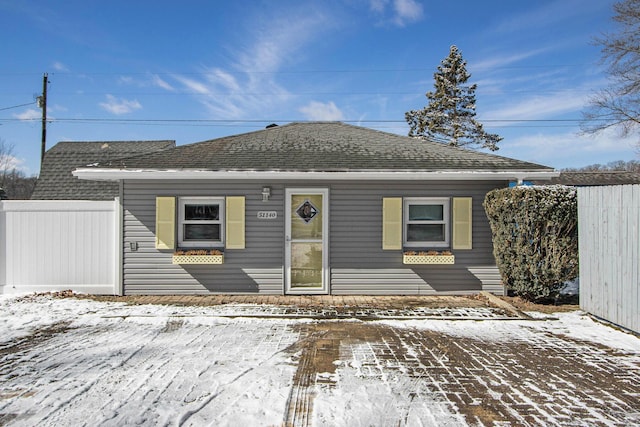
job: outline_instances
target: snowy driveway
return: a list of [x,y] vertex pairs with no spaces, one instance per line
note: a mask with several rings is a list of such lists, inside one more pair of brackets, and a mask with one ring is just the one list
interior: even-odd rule
[[0,424],[21,426],[226,425],[327,425],[347,426],[428,425],[438,426],[493,425],[640,425],[640,339],[592,321],[578,312],[557,315],[557,320],[445,320],[327,321],[303,319],[220,317],[212,307],[128,306],[123,304],[43,297],[18,299],[0,295]]

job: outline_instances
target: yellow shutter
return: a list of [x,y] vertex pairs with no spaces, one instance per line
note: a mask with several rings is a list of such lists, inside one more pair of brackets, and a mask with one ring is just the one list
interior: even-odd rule
[[241,196],[226,197],[226,243],[225,248],[230,249],[245,249],[245,197]]
[[453,238],[452,249],[472,249],[472,197],[458,197],[453,199]]
[[383,239],[382,246],[383,250],[402,250],[402,237],[403,233],[402,218],[402,198],[383,198]]
[[156,197],[156,243],[155,245],[157,249],[175,249],[175,212],[176,202],[175,197]]

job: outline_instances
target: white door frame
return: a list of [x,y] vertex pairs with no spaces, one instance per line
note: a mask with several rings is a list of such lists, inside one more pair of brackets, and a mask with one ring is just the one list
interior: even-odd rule
[[[329,232],[329,188],[287,188],[285,192],[285,294],[328,294],[329,292]],[[291,234],[291,210],[292,212],[291,200],[292,196],[297,194],[308,195],[322,195],[322,206],[320,207],[322,214],[322,287],[307,289],[302,288],[294,289],[291,288],[291,245],[292,241]]]

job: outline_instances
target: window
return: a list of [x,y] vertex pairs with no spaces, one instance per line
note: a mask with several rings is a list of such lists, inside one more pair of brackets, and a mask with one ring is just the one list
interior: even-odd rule
[[223,226],[224,222],[224,198],[197,197],[179,198],[179,215],[178,238],[180,247],[195,247],[199,248],[214,247],[222,247],[224,244]]
[[403,244],[407,247],[449,247],[449,198],[405,198],[403,207],[404,217],[404,235]]

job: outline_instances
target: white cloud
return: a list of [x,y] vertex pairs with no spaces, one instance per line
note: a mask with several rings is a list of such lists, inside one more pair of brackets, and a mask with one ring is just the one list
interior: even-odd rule
[[159,87],[165,90],[173,92],[175,91],[175,88],[169,84],[166,80],[162,79],[158,74],[148,73],[142,78],[135,78],[131,76],[119,76],[116,83],[123,85],[132,85],[137,86],[143,88],[155,87]]
[[370,9],[374,11],[380,13],[384,12],[384,10],[389,1],[390,0],[370,0]]
[[253,25],[248,25],[255,29],[244,35],[249,38],[243,49],[234,47],[229,49],[234,55],[231,64],[227,67],[215,66],[203,68],[201,76],[195,77],[174,74],[173,78],[188,90],[198,95],[198,100],[208,109],[210,114],[216,118],[235,119],[260,116],[274,117],[274,111],[282,111],[284,106],[290,101],[292,96],[278,80],[278,73],[286,64],[301,61],[308,50],[309,43],[333,28],[337,24],[320,10],[321,5],[311,9],[302,6],[296,10],[290,10],[286,16],[263,16]]
[[68,67],[64,64],[58,61],[57,61],[53,63],[53,67],[55,71],[62,72],[67,72],[69,71]]
[[584,16],[590,14],[585,9],[602,9],[607,10],[609,6],[604,2],[587,2],[580,0],[558,0],[550,2],[531,2],[538,8],[529,9],[525,12],[520,14],[506,16],[503,22],[494,27],[495,31],[504,33],[515,32],[520,33],[530,28],[540,28],[557,26],[561,21],[568,21],[576,17]]
[[418,3],[414,0],[394,0],[394,9],[396,14],[395,19],[396,24],[402,26],[407,22],[415,22],[421,19],[423,15],[423,9],[422,5]]
[[[496,77],[487,77],[483,79],[472,81],[478,86],[477,95],[498,94],[502,94],[506,92],[516,93],[521,92],[530,92],[534,90],[539,93],[552,91],[557,92],[556,87],[567,87],[562,83],[566,77],[566,69],[559,68],[538,73],[510,74],[506,74]],[[536,89],[532,89],[528,86],[532,84],[535,85]],[[593,82],[590,87],[600,87],[593,85],[597,82]],[[590,90],[585,90],[585,92],[590,92]]]
[[129,100],[122,98],[117,98],[112,95],[108,94],[106,95],[107,101],[98,104],[107,111],[113,114],[118,115],[126,114],[142,108],[142,105],[136,100]]
[[304,46],[320,34],[331,30],[334,24],[331,19],[316,9],[309,10],[303,7],[298,11],[291,11],[288,16],[261,21],[265,23],[252,34],[253,41],[248,48],[238,54],[237,68],[243,71],[263,73],[278,71],[286,61],[295,61],[296,54],[300,54]]
[[633,148],[633,146],[637,141],[632,137],[621,138],[615,129],[610,128],[594,135],[586,135],[579,132],[568,132],[550,135],[529,135],[514,139],[510,146],[520,148],[528,148],[559,149],[571,151],[582,151],[595,152],[604,151],[623,152]]
[[380,15],[388,15],[382,19],[396,25],[402,27],[410,23],[420,21],[423,17],[424,13],[422,4],[415,0],[370,0],[369,5],[371,10]]
[[325,103],[314,101],[312,101],[307,105],[298,110],[305,115],[308,120],[329,121],[339,121],[344,119],[342,111],[332,102]]
[[482,116],[492,120],[531,120],[545,118],[557,118],[561,114],[571,112],[579,112],[586,104],[588,97],[583,91],[577,91],[567,90],[544,96],[538,95],[526,98],[518,102],[505,105],[500,108],[483,112]]
[[55,104],[51,106],[48,106],[48,113],[53,111],[60,112],[67,112],[68,110],[68,108],[62,105],[58,104]]
[[638,156],[635,146],[637,141],[632,138],[622,138],[611,128],[599,134],[593,135],[584,135],[576,131],[551,134],[545,134],[541,133],[506,139],[500,143],[500,155],[538,163],[558,168],[587,166],[596,163],[605,164],[618,160],[632,160]]
[[2,169],[9,171],[14,170],[23,171],[27,170],[24,164],[24,161],[13,156],[0,156],[0,165],[2,165]]
[[200,82],[193,79],[177,75],[172,76],[185,86],[188,90],[200,95],[209,95],[211,92],[209,88],[205,83]]
[[24,112],[12,115],[16,118],[20,120],[32,120],[37,119],[42,117],[42,111],[33,109],[28,109],[24,111]]
[[541,54],[547,52],[553,48],[539,48],[527,51],[522,51],[509,55],[502,55],[489,58],[481,61],[471,63],[467,64],[469,69],[472,73],[486,70],[494,70],[498,68],[504,67],[512,64]]
[[129,76],[120,76],[118,79],[118,83],[121,84],[129,85],[134,83],[134,81],[133,77]]
[[159,76],[155,74],[153,74],[152,76],[151,74],[152,85],[159,87],[168,91],[175,91],[175,88],[168,83]]
[[207,77],[210,82],[215,85],[219,85],[231,91],[237,91],[241,89],[241,87],[236,78],[231,74],[219,68],[212,68],[208,74],[207,72]]
[[26,172],[27,169],[24,165],[24,161],[16,157],[12,154],[13,152],[11,145],[7,146],[1,139],[0,141],[0,171],[9,171],[16,170]]

